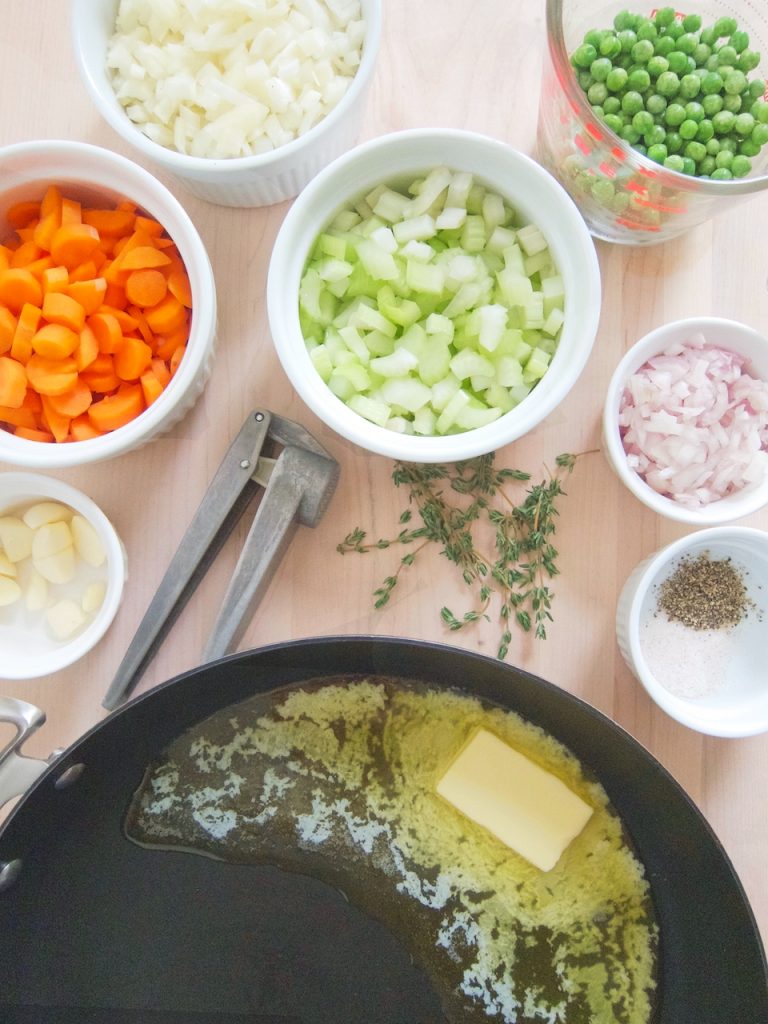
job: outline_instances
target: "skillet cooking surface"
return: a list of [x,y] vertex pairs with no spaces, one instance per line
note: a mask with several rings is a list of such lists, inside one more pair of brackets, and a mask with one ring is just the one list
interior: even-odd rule
[[[444,1019],[426,977],[412,965],[408,952],[392,935],[321,882],[264,867],[233,865],[175,852],[151,856],[122,837],[123,817],[148,763],[179,733],[217,710],[251,695],[314,676],[360,673],[420,678],[434,686],[453,686],[517,712],[559,738],[598,777],[627,826],[649,878],[661,928],[659,1024],[767,1024],[768,987],[765,957],[751,911],[723,850],[699,812],[662,767],[629,736],[594,709],[544,681],[490,659],[437,645],[384,639],[326,638],[277,645],[229,658],[178,677],[120,709],[70,749],[17,806],[0,833],[0,861],[22,860],[20,879],[0,896],[0,1018],[7,1024],[238,1024],[437,1024]],[[85,764],[80,781],[59,791],[53,784],[65,768]]]

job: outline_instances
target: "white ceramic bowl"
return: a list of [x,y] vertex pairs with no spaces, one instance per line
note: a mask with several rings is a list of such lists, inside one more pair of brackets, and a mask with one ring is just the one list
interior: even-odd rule
[[324,119],[303,135],[274,151],[256,156],[227,159],[211,159],[188,156],[153,142],[130,120],[113,91],[106,65],[107,44],[114,31],[118,0],[73,0],[71,15],[75,56],[86,88],[99,113],[125,141],[136,148],[142,155],[173,175],[193,194],[215,204],[238,207],[254,207],[274,204],[294,197],[319,170],[352,145],[358,133],[379,47],[381,31],[381,0],[361,0],[366,32],[360,66],[345,95]]
[[[44,611],[29,612],[22,598],[14,604],[0,608],[0,676],[10,679],[29,679],[51,674],[72,664],[93,648],[104,635],[114,618],[121,602],[126,576],[126,555],[122,544],[113,526],[102,510],[86,495],[65,482],[36,473],[0,473],[0,516],[15,514],[38,502],[51,500],[68,506],[89,521],[96,531],[106,551],[106,563],[96,569],[80,561],[76,580],[68,584],[48,587],[49,604],[61,598],[80,599],[85,583],[99,580],[107,584],[103,603],[81,631],[65,642],[55,640],[47,627]],[[29,573],[30,566],[18,562],[19,580]]]
[[[534,161],[497,140],[464,131],[440,129],[417,129],[383,136],[364,144],[335,161],[311,182],[289,210],[276,240],[269,269],[267,295],[269,322],[278,356],[295,389],[313,412],[343,437],[372,452],[412,462],[450,462],[481,455],[500,448],[533,429],[562,401],[578,379],[592,349],[600,312],[600,274],[594,244],[577,209],[560,185]],[[527,398],[492,424],[461,433],[443,436],[404,435],[373,424],[351,410],[331,392],[316,371],[308,353],[299,323],[298,292],[305,263],[317,237],[340,209],[382,182],[401,182],[440,165],[474,174],[477,180],[505,196],[525,220],[537,224],[546,237],[565,284],[565,320],[558,347],[547,372]]]
[[683,342],[700,332],[708,342],[730,350],[747,358],[747,370],[755,377],[768,380],[768,339],[747,325],[728,319],[712,317],[695,317],[665,324],[648,333],[628,350],[616,368],[609,384],[603,410],[603,450],[610,464],[626,487],[645,505],[667,518],[697,526],[712,526],[732,521],[756,512],[768,503],[768,478],[745,487],[741,491],[697,509],[690,509],[655,491],[628,465],[618,425],[619,404],[626,380],[650,358],[663,352],[671,345]]
[[135,449],[172,427],[190,409],[202,391],[210,371],[216,328],[216,295],[212,269],[205,248],[189,216],[169,191],[151,174],[118,154],[95,146],[67,141],[41,141],[13,145],[0,149],[0,242],[11,232],[5,219],[6,212],[16,201],[41,198],[50,183],[57,183],[67,195],[92,204],[114,203],[126,197],[162,224],[175,242],[189,275],[194,305],[187,348],[177,372],[157,400],[130,423],[98,438],[63,444],[39,442],[16,437],[6,430],[0,430],[0,461],[31,469],[56,469],[100,461]]
[[[768,675],[765,668],[765,653],[768,648],[768,534],[760,530],[735,526],[702,529],[678,540],[652,555],[637,566],[624,585],[617,606],[616,629],[619,648],[628,666],[658,706],[683,725],[709,735],[725,737],[748,736],[768,731]],[[690,657],[690,672],[693,683],[702,680],[703,658],[724,666],[722,680],[707,693],[696,696],[681,696],[679,685],[664,684],[651,670],[643,641],[645,626],[657,607],[657,587],[672,573],[683,555],[694,559],[705,552],[713,560],[729,558],[742,576],[749,597],[757,607],[713,647],[700,646],[700,656]],[[684,654],[680,649],[679,633],[672,640],[679,648],[670,655],[679,661]]]

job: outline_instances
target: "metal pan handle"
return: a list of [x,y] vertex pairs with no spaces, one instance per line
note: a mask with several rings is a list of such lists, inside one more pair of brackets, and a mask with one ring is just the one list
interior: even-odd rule
[[24,756],[20,753],[20,749],[31,734],[45,722],[46,714],[35,706],[20,700],[8,697],[0,697],[0,722],[6,722],[16,727],[16,734],[4,748],[0,749],[0,807],[29,788],[48,766],[48,762]]

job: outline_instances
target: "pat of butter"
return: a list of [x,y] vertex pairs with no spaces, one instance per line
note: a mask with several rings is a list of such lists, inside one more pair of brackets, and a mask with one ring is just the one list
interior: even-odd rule
[[592,813],[592,808],[555,776],[539,766],[488,731],[481,728],[475,733],[450,765],[437,784],[437,792],[462,813],[491,832],[504,843],[543,871],[552,869],[568,845],[582,830]]

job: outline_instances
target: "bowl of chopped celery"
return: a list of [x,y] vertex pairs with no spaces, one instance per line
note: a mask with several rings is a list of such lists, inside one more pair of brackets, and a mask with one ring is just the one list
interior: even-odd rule
[[596,0],[546,0],[548,52],[544,62],[539,112],[538,156],[572,195],[596,238],[637,246],[665,242],[733,206],[735,201],[756,194],[768,186],[768,103],[765,99],[768,70],[768,20],[762,5],[734,3],[730,0],[701,0],[690,8],[654,7]]
[[72,27],[75,54],[84,84],[101,117],[127,142],[148,159],[178,179],[192,194],[216,204],[238,207],[271,205],[294,197],[314,174],[355,142],[377,58],[381,27],[381,0],[315,0],[311,3],[271,0],[256,4],[246,0],[204,0],[192,4],[179,0],[73,0]]
[[276,239],[269,270],[267,296],[271,332],[279,358],[294,387],[312,411],[343,437],[373,452],[412,462],[456,461],[497,450],[534,428],[558,405],[574,385],[591,353],[600,313],[600,276],[594,245],[579,211],[559,184],[534,161],[498,141],[460,130],[418,129],[383,136],[357,147],[321,172],[294,202]]

